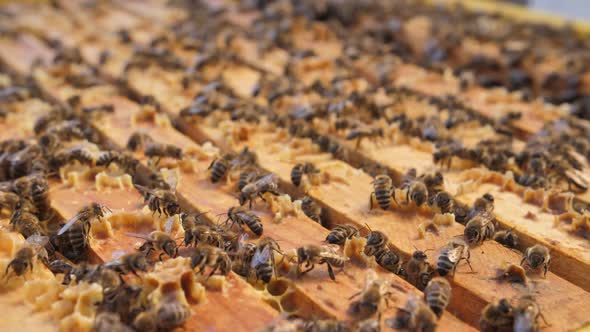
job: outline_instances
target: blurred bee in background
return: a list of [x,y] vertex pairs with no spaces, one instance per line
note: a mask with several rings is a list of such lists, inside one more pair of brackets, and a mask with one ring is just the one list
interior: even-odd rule
[[182,159],[183,156],[182,149],[174,145],[170,144],[165,144],[152,142],[148,142],[144,150],[144,155],[151,158],[167,158],[165,157],[176,159]]
[[316,176],[320,173],[320,170],[316,168],[314,164],[307,162],[305,163],[296,164],[292,169],[291,174],[291,182],[297,187],[301,186],[301,182],[304,175],[310,178]]
[[154,141],[152,137],[149,134],[141,132],[134,132],[129,138],[127,144],[127,149],[131,150],[132,151],[137,151],[141,149],[144,149],[149,143],[153,143]]
[[111,269],[115,271],[120,274],[132,273],[137,276],[137,272],[147,272],[149,268],[149,264],[146,257],[143,253],[131,253],[127,254],[124,254],[116,259],[115,261],[108,262],[104,264],[104,267]]
[[256,168],[250,167],[252,168],[247,168],[240,172],[237,184],[237,188],[239,192],[240,191],[247,185],[251,183],[256,181],[259,177],[259,172]]
[[430,280],[424,291],[425,300],[428,305],[433,312],[440,318],[444,312],[449,303],[451,295],[451,287],[448,281],[441,277],[436,277]]
[[300,275],[306,274],[314,268],[316,264],[326,264],[330,278],[335,281],[335,275],[332,267],[343,268],[346,258],[343,256],[339,255],[335,249],[331,247],[325,246],[306,245],[297,249],[297,261],[298,267],[305,264],[306,270],[302,271],[300,269]]
[[514,315],[514,331],[539,331],[539,326],[538,319],[542,318],[545,324],[549,326],[545,318],[542,313],[538,304],[533,296],[528,294],[522,296],[518,299],[517,303],[514,307],[513,311]]
[[506,263],[496,270],[496,277],[491,280],[505,281],[513,283],[520,283],[526,285],[528,281],[525,269],[521,266],[510,263]]
[[373,209],[375,202],[381,209],[386,210],[390,209],[392,197],[394,190],[392,179],[387,175],[382,174],[377,176],[372,183],[373,185],[373,191],[370,197],[370,209]]
[[385,324],[391,328],[398,329],[404,329],[410,331],[435,332],[437,325],[437,317],[433,311],[420,299],[411,294],[404,307],[399,309],[395,317],[386,320]]
[[419,178],[426,186],[428,193],[428,197],[431,197],[439,192],[444,191],[444,178],[441,172],[437,171],[436,172],[426,173],[422,174]]
[[158,303],[155,313],[156,317],[155,321],[156,321],[158,326],[158,330],[168,331],[176,328],[182,325],[187,321],[191,314],[190,308],[184,304],[174,300],[170,300]]
[[359,300],[351,302],[348,312],[351,315],[357,320],[364,320],[369,318],[382,310],[383,302],[387,302],[387,297],[392,294],[387,291],[386,283],[382,280],[378,279],[375,270],[369,270],[366,276],[365,285],[362,291],[352,295],[349,299],[351,299],[360,296]]
[[355,144],[355,148],[358,149],[360,148],[361,140],[364,138],[368,138],[373,139],[385,136],[382,128],[354,128],[348,132],[345,138],[347,140],[356,140]]
[[542,267],[544,271],[544,277],[547,273],[551,262],[551,257],[548,248],[542,245],[537,244],[533,246],[526,249],[520,264],[527,269],[536,270],[540,269]]
[[49,242],[49,238],[45,236],[33,235],[28,237],[22,247],[16,252],[14,257],[8,264],[5,271],[5,279],[9,278],[9,271],[12,270],[16,276],[24,276],[28,268],[32,273],[33,269],[34,258],[39,257],[44,263],[48,263],[48,254],[44,247]]
[[473,271],[469,261],[470,255],[469,247],[466,242],[460,239],[451,239],[447,244],[441,251],[438,257],[437,262],[437,270],[440,276],[445,276],[449,274],[454,275],[459,262],[462,260],[465,260],[472,271]]
[[485,332],[500,331],[504,331],[506,332],[513,331],[514,321],[514,308],[507,299],[500,299],[498,301],[488,304],[482,311],[479,323],[480,330]]

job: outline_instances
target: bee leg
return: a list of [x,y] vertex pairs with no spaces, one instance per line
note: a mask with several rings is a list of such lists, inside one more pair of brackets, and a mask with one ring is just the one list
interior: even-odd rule
[[347,299],[350,300],[356,297],[362,293],[362,291],[360,291],[352,295]]
[[523,256],[523,258],[521,260],[520,265],[523,266],[524,261],[525,263],[526,257],[527,256]]
[[[469,258],[464,258],[467,264],[472,272],[474,271],[470,263],[470,262]],[[456,268],[456,265],[455,266]]]
[[332,266],[331,268],[331,264],[327,263],[326,262],[327,266],[330,279],[333,279],[331,280],[335,281],[335,276]]
[[546,275],[548,271],[549,266],[548,264],[544,264],[544,278],[546,278]]
[[217,264],[212,270],[207,277],[207,281],[217,270],[218,268]]
[[162,251],[158,257],[159,261],[162,262],[163,260],[164,253]]
[[360,148],[361,138],[357,138],[355,145],[355,149],[358,150]]
[[306,269],[307,270],[301,272],[302,275],[307,273],[314,269],[315,265],[313,264],[309,265],[305,265],[307,266],[311,266],[310,267]]
[[373,191],[370,196],[370,203],[369,201],[370,205],[369,203],[370,207],[370,210],[372,210],[374,205],[375,195],[375,194]]

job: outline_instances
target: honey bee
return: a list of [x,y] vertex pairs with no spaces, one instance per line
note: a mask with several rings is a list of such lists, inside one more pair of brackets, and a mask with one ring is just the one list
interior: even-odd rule
[[135,233],[125,233],[126,235],[142,239],[146,241],[140,246],[139,250],[145,254],[145,256],[149,255],[151,251],[158,250],[162,251],[159,256],[159,260],[162,260],[163,255],[168,255],[169,257],[176,258],[178,251],[178,245],[170,235],[164,232],[158,231],[153,231],[147,236],[143,234]]
[[497,242],[501,244],[506,247],[514,249],[517,248],[519,242],[518,235],[513,232],[512,229],[508,229],[510,230],[505,230],[499,231],[495,233],[493,239]]
[[180,213],[180,207],[177,201],[177,197],[172,191],[163,189],[151,189],[139,185],[135,185],[137,189],[141,192],[144,198],[144,203],[147,203],[149,209],[154,215],[157,211],[159,215],[171,216]]
[[370,197],[370,209],[374,209],[373,208],[375,202],[381,209],[386,210],[390,208],[392,197],[393,191],[394,189],[392,179],[387,175],[378,175],[372,183],[373,185],[373,191]]
[[253,255],[251,262],[251,267],[255,272],[257,280],[261,280],[265,283],[269,283],[274,275],[277,275],[273,252],[272,251],[272,247],[268,245],[258,246]]
[[437,171],[436,172],[423,174],[418,178],[426,185],[428,193],[428,197],[435,195],[435,194],[444,190],[444,178],[441,172]]
[[43,233],[38,218],[32,212],[16,210],[11,217],[10,223],[15,231],[23,235],[23,237],[27,238],[33,235],[40,235]]
[[447,276],[450,272],[453,276],[458,265],[461,260],[465,260],[472,271],[473,271],[469,261],[470,255],[469,247],[466,242],[460,239],[452,239],[441,251],[438,257],[437,262],[437,270],[440,276]]
[[110,312],[117,313],[124,323],[132,323],[134,318],[143,311],[146,306],[144,299],[142,297],[143,287],[139,285],[133,285],[124,283],[115,290],[108,293],[104,294],[102,303],[100,305],[100,310]]
[[256,196],[261,197],[261,199],[263,194],[268,192],[274,195],[280,195],[278,191],[278,176],[272,173],[264,176],[254,182],[247,185],[240,191],[239,198],[240,205],[244,205],[248,200],[250,209],[252,206],[252,202]]
[[98,203],[94,202],[78,211],[78,213],[65,224],[57,233],[58,236],[62,235],[69,229],[78,221],[85,225],[90,229],[90,224],[93,219],[101,219],[105,217],[105,213],[111,209]]
[[364,320],[369,318],[382,309],[382,302],[387,302],[387,296],[392,294],[386,290],[386,285],[382,280],[378,279],[375,270],[371,270],[367,273],[364,290],[353,295],[348,299],[352,299],[360,295],[360,299],[351,303],[348,310],[349,313],[358,320]]
[[127,173],[134,175],[140,163],[138,160],[128,153],[121,153],[113,150],[102,153],[96,162],[96,166],[108,167],[112,162],[118,165]]
[[259,176],[259,172],[255,169],[246,169],[241,172],[240,173],[237,184],[238,191],[240,191],[247,185],[257,180]]
[[250,277],[251,266],[252,260],[254,256],[258,249],[257,245],[251,242],[247,242],[249,237],[247,233],[243,233],[238,240],[238,244],[237,251],[233,255],[235,258],[232,264],[232,270],[238,274],[244,277]]
[[542,313],[538,304],[535,299],[532,295],[522,295],[519,299],[514,309],[514,331],[518,332],[531,331],[539,331],[539,326],[538,319],[542,318],[545,324],[549,325],[546,320]]
[[434,270],[427,260],[427,256],[424,251],[416,250],[412,255],[406,266],[406,272],[408,276],[408,281],[414,285],[420,290],[424,290],[428,284],[434,274]]
[[439,277],[435,277],[429,282],[424,291],[425,300],[428,305],[433,312],[440,318],[444,312],[449,303],[451,295],[451,287],[449,283],[445,278]]
[[481,244],[486,240],[491,239],[494,235],[495,227],[492,215],[483,213],[475,216],[470,220],[467,223],[464,229],[464,236],[468,244],[472,245]]
[[202,243],[222,248],[224,247],[224,243],[223,234],[213,229],[210,225],[199,218],[201,214],[196,214],[189,215],[185,213],[180,214],[183,229],[185,233],[184,240],[184,245],[188,246],[192,244],[195,246]]
[[87,117],[95,114],[102,113],[114,113],[115,110],[113,105],[111,104],[102,104],[104,105],[100,105],[89,107],[83,107],[82,110],[82,115]]
[[296,331],[300,331],[300,330],[312,332],[347,332],[352,331],[351,327],[348,322],[329,319],[324,320],[312,320],[303,322],[300,327],[295,327]]
[[537,244],[533,246],[526,249],[520,264],[527,269],[537,270],[543,267],[545,277],[547,273],[551,262],[551,257],[548,248],[542,245]]
[[119,314],[112,312],[100,312],[95,318],[93,325],[90,332],[132,332],[133,329],[124,324],[121,320]]
[[360,147],[361,141],[364,138],[374,138],[383,137],[384,133],[382,128],[357,128],[350,130],[346,136],[346,140],[356,140],[355,145],[356,150]]
[[527,284],[527,278],[525,269],[521,266],[510,263],[511,264],[505,264],[501,267],[497,269],[496,277],[492,279],[500,281],[505,281],[517,283]]
[[136,331],[154,332],[158,331],[158,327],[157,318],[155,310],[151,309],[152,310],[143,311],[138,314],[134,319],[132,324]]
[[116,290],[122,283],[121,275],[115,271],[111,269],[105,268],[104,265],[98,265],[82,278],[76,279],[78,282],[83,280],[87,281],[91,283],[97,283],[101,285],[104,293],[109,293]]
[[297,164],[292,168],[291,175],[291,180],[293,184],[297,187],[299,187],[301,183],[302,177],[305,175],[309,177],[319,175],[320,170],[316,168],[314,164],[307,162],[305,163],[301,163]]
[[191,314],[190,308],[187,306],[177,301],[169,301],[159,303],[158,307],[156,311],[156,319],[158,326],[158,330],[168,331],[178,327],[182,325],[187,321]]
[[373,256],[378,251],[384,248],[386,248],[389,241],[387,236],[383,233],[379,231],[373,231],[367,226],[369,230],[369,234],[365,237],[367,237],[367,241],[364,250],[364,254],[368,256]]
[[[426,185],[420,180],[416,179],[416,169],[410,169],[406,175],[403,183],[400,189],[405,192],[406,196],[406,202],[408,203],[413,202],[416,206],[420,206],[426,202],[428,198],[428,189]],[[394,200],[395,200],[395,196],[392,196]]]
[[304,213],[307,217],[321,225],[325,226],[326,222],[325,214],[323,208],[316,203],[312,198],[308,196],[304,196],[301,200],[302,204],[301,203],[301,208]]
[[245,210],[240,207],[231,207],[227,213],[228,219],[226,220],[231,220],[232,223],[230,227],[236,224],[241,227],[246,224],[250,230],[255,234],[259,236],[263,234],[263,225],[260,219],[257,215],[250,211]]
[[60,252],[64,254],[64,256],[74,262],[79,262],[87,258],[89,247],[89,239],[88,239],[90,228],[90,223],[78,223],[74,222],[71,227],[66,230],[63,234],[57,236],[57,246]]
[[151,142],[146,144],[144,151],[144,155],[151,158],[155,157],[159,158],[163,158],[167,157],[175,159],[182,159],[183,156],[182,149],[176,146],[169,144],[164,144]]
[[230,162],[236,157],[231,154],[224,154],[221,158],[217,158],[212,161],[208,168],[210,172],[210,180],[214,183],[218,182],[225,177],[227,173],[230,168]]
[[332,267],[343,268],[346,258],[340,255],[331,247],[323,246],[321,247],[313,245],[306,245],[297,249],[297,263],[299,267],[304,264],[307,269],[300,272],[300,275],[307,273],[315,268],[315,264],[327,264],[328,273],[331,279],[335,281],[335,275]]
[[41,177],[39,181],[33,181],[31,184],[31,197],[33,205],[36,207],[39,218],[43,220],[47,220],[53,217],[53,211],[49,197],[49,187],[46,180]]
[[49,241],[49,237],[38,235],[33,235],[28,237],[22,248],[17,251],[14,257],[7,266],[5,272],[5,278],[9,278],[9,271],[12,267],[12,270],[16,276],[23,276],[28,268],[32,273],[33,269],[33,261],[36,256],[46,262],[48,261],[48,254],[44,247]]
[[149,143],[153,143],[154,141],[152,137],[146,133],[140,132],[134,132],[129,138],[127,142],[127,149],[131,150],[132,151],[136,151],[140,149],[145,148]]
[[61,151],[56,154],[50,159],[49,164],[50,168],[56,170],[63,166],[72,162],[77,161],[81,164],[91,166],[94,164],[94,159],[89,151],[85,148],[81,146],[75,146]]
[[332,244],[336,244],[341,245],[345,243],[347,239],[350,239],[358,235],[359,231],[355,226],[349,225],[336,225],[326,237],[326,242]]
[[119,257],[116,261],[112,261],[104,264],[104,266],[115,271],[120,274],[132,273],[137,276],[137,271],[147,272],[149,265],[145,255],[142,253],[132,253],[128,254],[125,254]]
[[498,331],[507,332],[513,331],[514,319],[514,308],[507,299],[501,299],[497,301],[489,304],[483,309],[479,323],[480,330],[486,332]]
[[191,256],[191,268],[198,268],[198,273],[203,274],[207,266],[211,268],[211,271],[208,276],[209,277],[219,270],[222,275],[226,275],[232,270],[232,263],[228,254],[223,250],[216,247],[203,244],[204,245],[198,245],[195,251]]
[[404,307],[399,309],[395,317],[386,320],[385,324],[390,327],[396,329],[404,329],[410,331],[435,332],[437,325],[437,317],[433,311],[421,300],[414,295],[411,294]]
[[450,193],[445,191],[441,191],[432,196],[428,199],[428,203],[431,209],[438,213],[445,214],[443,213],[448,213],[453,211],[453,207],[455,203],[453,198]]

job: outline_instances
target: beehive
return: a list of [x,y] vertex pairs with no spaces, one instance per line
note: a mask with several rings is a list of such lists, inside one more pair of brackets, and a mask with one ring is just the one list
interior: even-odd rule
[[[519,300],[532,294],[548,324],[537,318],[538,329],[562,331],[588,327],[590,306],[589,195],[590,122],[587,39],[566,27],[551,27],[452,5],[443,8],[420,2],[352,1],[275,1],[261,8],[254,2],[211,1],[178,3],[119,1],[99,2],[63,0],[48,4],[6,4],[0,7],[0,96],[2,153],[0,161],[3,221],[0,231],[0,269],[7,272],[0,305],[8,315],[0,321],[3,329],[87,331],[101,326],[94,321],[129,286],[141,289],[119,318],[131,328],[140,329],[137,308],[155,329],[314,331],[324,325],[337,324],[356,330],[375,324],[385,331],[409,308],[420,307],[423,287],[401,270],[419,249],[436,271],[439,251],[465,234],[466,223],[479,216],[476,208],[485,194],[492,194],[494,231],[509,231],[520,238],[515,248],[507,248],[489,238],[470,247],[469,266],[461,261],[448,278],[452,288],[451,301],[440,318],[434,320],[437,330],[462,331],[478,330],[483,309],[505,297],[516,307]],[[7,267],[26,243],[16,222],[26,212],[36,215],[40,235],[48,236],[48,262],[35,258],[32,271],[19,276]],[[244,235],[256,247],[268,236],[278,243],[271,280],[266,284],[251,263],[245,274],[239,267]],[[520,265],[526,249],[538,244],[547,247],[551,256],[548,274],[528,268],[526,284],[503,282],[497,272],[510,264]],[[182,221],[196,215],[212,237],[223,236],[219,255],[201,271],[194,265],[204,243],[184,245],[188,230]],[[114,292],[98,277],[126,254],[135,254],[147,243],[155,247],[145,271],[124,274]],[[436,208],[436,190],[421,204],[406,185],[438,171],[444,180],[441,186],[451,197],[451,209]],[[82,263],[66,245],[58,232],[66,222],[91,225]],[[353,303],[361,298],[372,269],[385,298],[367,318],[355,315]],[[312,272],[302,274],[297,249],[324,247],[319,257],[343,259],[343,269],[334,267],[335,280],[331,280],[326,262],[318,259]],[[378,230],[388,237],[381,249],[403,261],[394,269],[365,254],[369,235]],[[389,175],[395,188],[386,190],[389,209],[369,208],[376,175]],[[336,225],[354,226],[359,231],[340,246],[329,246],[325,239]],[[227,221],[229,208],[240,206],[263,226],[259,237],[250,222]],[[47,184],[49,197],[28,194],[22,184],[34,177]],[[301,185],[291,183],[293,166],[308,162],[320,171],[304,175]],[[77,268],[91,266],[87,274],[49,272],[57,258]],[[178,258],[162,249],[154,234],[166,234],[178,249]],[[159,212],[152,196],[166,191],[173,192],[177,208],[162,201]],[[93,202],[102,205],[104,216],[96,219],[79,213]],[[257,172],[247,189],[236,189],[243,172]],[[174,303],[184,316],[172,323],[166,310]],[[150,136],[134,150],[129,140],[135,133]],[[259,181],[272,172],[274,181],[265,188]],[[235,270],[222,268],[225,254]],[[21,195],[19,204],[10,203],[13,192]],[[66,275],[75,279],[70,285],[61,284]],[[67,160],[58,158],[64,150],[70,153]],[[224,159],[228,174],[219,171]],[[254,152],[256,160],[242,161]]]

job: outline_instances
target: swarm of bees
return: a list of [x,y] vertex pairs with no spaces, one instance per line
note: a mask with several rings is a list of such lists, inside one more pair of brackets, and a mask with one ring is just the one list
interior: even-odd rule
[[[259,10],[261,14],[247,31],[238,33],[219,21],[221,14],[186,3],[192,19],[199,12],[212,13],[201,32],[187,20],[174,25],[171,33],[141,44],[126,28],[115,33],[121,45],[134,46],[120,79],[122,88],[133,69],[156,66],[182,75],[181,86],[187,93],[196,82],[200,87],[191,104],[179,111],[179,119],[193,121],[230,121],[276,126],[290,136],[310,141],[315,149],[358,167],[373,177],[368,208],[386,214],[398,210],[454,216],[454,220],[464,226],[462,235],[452,238],[433,255],[417,248],[411,255],[399,251],[387,232],[328,219],[331,207],[307,190],[306,183],[319,184],[320,169],[312,162],[292,161],[287,181],[261,167],[256,153],[248,148],[216,155],[205,172],[212,184],[232,183],[237,204],[223,209],[221,222],[215,222],[205,213],[190,212],[181,205],[182,198],[157,169],[165,161],[182,161],[189,153],[179,146],[156,140],[143,128],[130,134],[124,151],[105,149],[91,123],[118,110],[113,104],[82,105],[83,95],[74,95],[62,104],[55,104],[33,123],[31,139],[10,139],[0,142],[0,212],[8,214],[11,229],[26,238],[6,266],[4,279],[25,278],[41,262],[53,273],[63,275],[62,284],[97,283],[103,288],[103,299],[97,306],[94,331],[167,331],[183,325],[191,316],[191,308],[174,297],[151,303],[141,277],[160,262],[186,256],[195,275],[205,279],[234,272],[254,284],[268,284],[280,277],[340,279],[350,261],[343,253],[347,242],[359,238],[367,242],[361,250],[382,274],[389,272],[404,279],[424,293],[422,298],[411,296],[395,316],[384,320],[387,327],[412,331],[434,331],[449,304],[454,275],[465,272],[463,262],[475,273],[470,262],[472,249],[491,239],[513,250],[524,249],[521,262],[508,262],[498,268],[493,282],[527,283],[533,273],[547,275],[551,262],[550,249],[539,243],[522,249],[516,229],[501,229],[494,213],[495,196],[486,193],[469,205],[457,201],[445,185],[445,176],[450,169],[477,166],[512,175],[516,184],[534,189],[565,190],[582,193],[590,188],[585,166],[590,160],[590,130],[567,117],[548,124],[518,149],[511,124],[524,116],[513,110],[495,120],[485,118],[453,97],[430,97],[411,89],[395,87],[388,74],[401,59],[433,70],[445,70],[459,40],[453,33],[434,31],[422,55],[416,57],[401,32],[411,10],[423,11],[422,6],[393,4],[384,12],[392,18],[387,24],[356,25],[359,13],[371,16],[382,10],[377,4],[290,2],[241,1],[236,10]],[[90,263],[93,228],[112,212],[98,201],[82,208],[70,220],[60,220],[51,207],[49,181],[68,166],[109,168],[113,164],[129,174],[153,218],[180,219],[183,233],[180,239],[169,229],[125,234],[139,240],[137,249],[100,264]],[[549,101],[574,101],[574,115],[590,118],[575,75],[551,73],[538,85],[521,64],[529,54],[513,54],[502,36],[504,62],[478,55],[453,68],[461,77],[461,91],[475,83],[485,87],[501,85],[533,94],[532,86]],[[256,202],[283,194],[284,185],[304,190],[300,209],[308,218],[331,230],[322,244],[297,244],[290,253],[267,234],[273,229],[264,223]],[[348,298],[351,321],[291,319],[293,331],[381,331],[381,312],[388,308],[389,285],[370,270],[364,289]],[[319,58],[314,49],[301,50],[293,36],[299,27],[295,17],[312,26],[317,21],[326,21],[343,43],[343,52],[334,61],[339,67],[334,76],[304,83],[297,70],[308,59]],[[366,147],[402,137],[429,144],[434,169],[419,172],[414,167],[401,174],[382,165],[358,160]],[[535,331],[540,329],[541,309],[533,295],[522,295],[516,300],[501,299],[487,305],[481,315],[480,328],[485,331]],[[101,69],[87,66],[79,49],[56,45],[52,68],[60,72],[65,84],[85,90],[105,83],[96,73]],[[243,33],[258,40],[257,50],[283,49],[289,57],[284,73],[275,77],[240,57],[230,44]],[[211,78],[206,66],[236,64],[262,73],[250,99],[239,96],[221,77]],[[33,96],[43,98],[34,84],[0,89],[0,122],[11,115],[3,106]],[[494,136],[467,145],[457,134],[474,125],[490,128]],[[403,110],[405,100],[422,103],[437,111],[432,114],[414,114]],[[356,61],[366,57],[379,59],[377,76],[367,72]],[[175,52],[177,46],[200,53],[189,67]],[[162,101],[150,95],[133,97],[163,113]],[[457,23],[466,34],[484,35],[481,29]],[[113,59],[110,50],[100,52],[100,67]],[[514,27],[519,37],[529,37],[526,27]],[[147,169],[138,170],[141,156],[148,158]],[[366,88],[354,81],[357,75],[370,83]],[[298,271],[294,277],[283,270],[286,264]],[[568,39],[568,47],[577,48],[577,41]],[[445,11],[441,10],[424,14],[436,17]],[[572,60],[569,67],[581,66]]]

